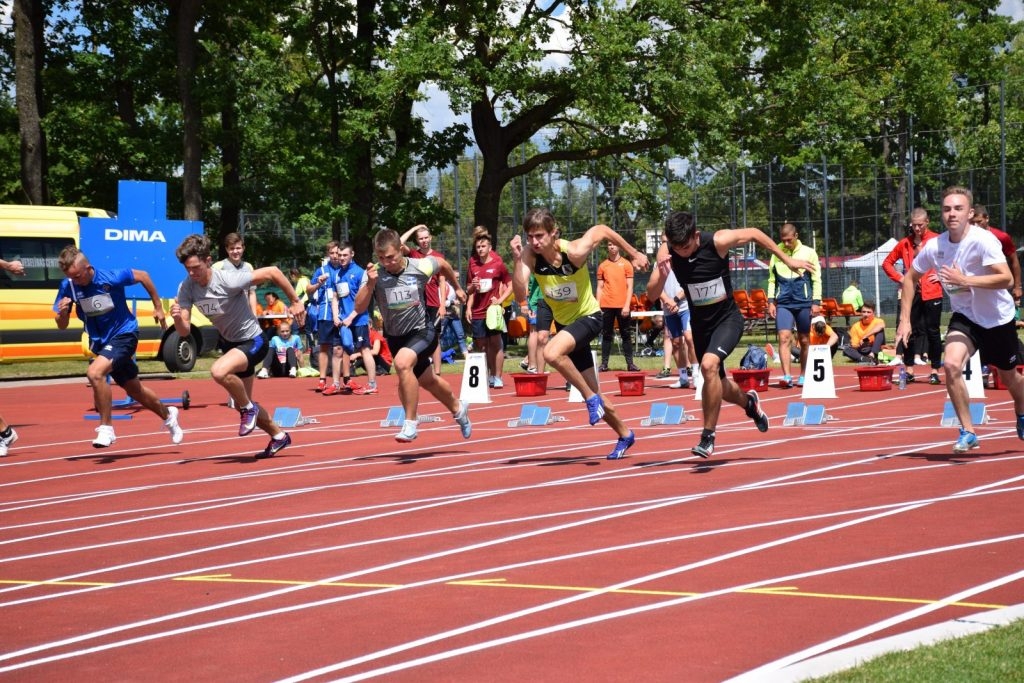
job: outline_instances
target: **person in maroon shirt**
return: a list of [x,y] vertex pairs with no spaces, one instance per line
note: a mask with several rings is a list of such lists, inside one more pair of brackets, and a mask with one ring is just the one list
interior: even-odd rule
[[991,232],[999,241],[1013,278],[1011,293],[1016,305],[1019,305],[1022,293],[1022,277],[1020,264],[1017,254],[1015,245],[1010,235],[1004,231],[989,224],[989,215],[985,205],[975,204],[973,208],[974,214],[970,221],[971,225],[977,225]]
[[[915,364],[923,364],[919,357],[926,349],[931,366],[930,383],[936,385],[940,383],[938,371],[941,367],[942,343],[940,332],[943,291],[933,268],[919,279],[911,309],[912,336],[909,345],[910,357],[904,355],[908,351],[898,344],[896,351],[907,366],[907,381],[915,381],[913,371]],[[915,257],[925,243],[939,235],[929,229],[929,218],[926,210],[918,206],[911,213],[911,219],[906,238],[900,240],[883,262],[882,266],[885,273],[900,286],[903,282],[904,274],[908,272]],[[903,274],[894,267],[897,261],[903,261]]]
[[[444,254],[432,248],[432,236],[428,227],[422,223],[409,229],[401,237],[403,255],[418,259],[433,256],[440,259],[444,259]],[[426,303],[426,312],[429,320],[433,320],[438,332],[439,339],[441,326],[444,320],[446,308],[440,303],[446,301],[448,284],[440,273],[435,273],[427,283],[425,291]],[[440,374],[442,345],[439,343],[435,349],[433,359],[435,370]],[[418,246],[414,249],[407,247],[406,243],[412,238]]]
[[492,248],[490,233],[486,227],[477,226],[473,232],[474,255],[468,261],[465,289],[468,295],[466,315],[471,326],[474,348],[486,352],[490,388],[504,388],[501,378],[504,359],[501,330],[489,329],[486,324],[486,315],[488,307],[494,304],[502,304],[511,291],[511,275],[502,259]]

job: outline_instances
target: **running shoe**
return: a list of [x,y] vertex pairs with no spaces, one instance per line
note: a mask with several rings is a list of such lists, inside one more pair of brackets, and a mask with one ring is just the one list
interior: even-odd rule
[[672,371],[670,367],[666,367],[659,371],[655,377],[658,379],[663,379],[667,378],[672,377]]
[[528,370],[529,366],[528,360],[524,358],[524,359],[520,361],[520,367],[524,370]]
[[315,391],[318,392],[323,392],[327,387],[327,382],[326,378],[319,378]]
[[11,427],[11,434],[7,437],[0,437],[0,457],[6,456],[10,447],[18,440],[18,433]]
[[255,455],[255,459],[262,459],[272,457],[292,443],[289,433],[282,432],[283,438],[279,439],[275,438],[271,438],[266,448],[261,452]]
[[538,374],[538,371],[536,367],[530,367],[526,368],[526,372],[529,374]]
[[456,422],[460,427],[461,433],[464,439],[471,438],[472,428],[468,413],[468,405],[465,401],[460,401],[460,409],[453,415]]
[[97,435],[91,444],[96,448],[103,448],[111,446],[116,440],[115,432],[111,425],[101,425],[96,429]]
[[269,372],[267,368],[261,368],[257,374],[256,377],[260,379],[264,379],[269,378]]
[[934,372],[930,374],[929,380],[929,384],[934,385],[940,385],[940,379],[938,374]]
[[[1016,428],[1017,434],[1019,439],[1024,440],[1024,415],[1018,415],[1016,421]],[[14,439],[17,439],[16,435],[14,435]],[[1,452],[0,455],[4,455]]]
[[800,375],[797,380],[797,384],[796,382],[797,387],[803,387],[805,382],[805,379],[803,375]]
[[965,453],[972,449],[976,449],[979,448],[979,441],[976,435],[972,432],[965,431],[961,426],[959,437],[953,448],[953,453],[958,454]]
[[178,408],[173,406],[168,406],[168,417],[164,422],[165,427],[167,428],[170,434],[172,443],[179,444],[183,439],[183,431],[178,422]]
[[288,372],[288,376],[292,378],[296,377],[297,375],[297,370],[295,367],[291,367]]
[[629,363],[628,365],[627,363],[627,371],[630,372],[641,372],[641,369],[633,363]]
[[703,430],[699,443],[691,449],[692,454],[704,459],[708,458],[714,453],[715,433]]
[[602,363],[598,368],[599,373],[600,372],[608,372],[609,370],[607,363]]
[[365,395],[378,393],[376,382],[365,384],[367,385],[358,385],[353,382],[348,385],[353,388],[352,393],[356,395]]
[[776,359],[776,353],[774,347],[771,343],[765,343],[764,350],[767,356],[773,361]]
[[394,436],[396,441],[406,443],[414,441],[418,435],[418,420],[404,420],[402,430]]
[[340,384],[332,384],[332,385],[322,390],[322,395],[326,396],[336,395],[342,392]]
[[767,432],[769,427],[769,417],[760,409],[758,394],[754,390],[746,392],[749,399],[748,405],[745,410],[745,414],[754,421],[757,428],[760,432]]
[[919,356],[915,356],[914,363],[914,365],[919,365],[921,366],[928,365],[928,361],[924,360],[923,358]]
[[493,381],[492,387],[496,389],[502,389],[504,386],[503,382],[501,378],[497,376],[493,377]]
[[793,384],[792,379],[790,375],[783,375],[780,381],[780,386],[783,388],[791,388]]
[[906,380],[907,384],[916,382],[916,378],[914,374],[910,372],[906,373]]
[[257,419],[259,412],[259,405],[253,401],[249,409],[239,409],[240,419],[239,436],[243,436],[247,435],[253,431],[256,425]]
[[627,435],[627,436],[618,438],[614,450],[605,458],[609,460],[615,460],[624,458],[627,450],[635,444],[635,437],[634,433],[631,429]]
[[603,402],[599,394],[596,394],[585,401],[588,412],[589,421],[590,425],[594,425],[602,419],[605,413]]

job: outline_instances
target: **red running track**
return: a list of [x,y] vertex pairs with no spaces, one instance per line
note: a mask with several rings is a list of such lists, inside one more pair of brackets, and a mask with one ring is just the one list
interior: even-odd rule
[[[257,398],[270,407],[295,406],[319,422],[290,430],[295,443],[274,459],[256,461],[266,436],[237,437],[237,418],[212,380],[148,380],[162,398],[190,392],[193,406],[180,414],[186,441],[173,446],[155,415],[141,412],[114,423],[119,439],[109,450],[90,447],[94,423],[81,419],[92,397],[84,381],[0,386],[0,410],[22,438],[0,465],[0,671],[6,680],[399,680],[581,680],[718,681],[750,672],[755,679],[807,657],[1024,601],[1024,501],[1021,446],[1006,392],[989,390],[986,402],[993,421],[978,428],[982,447],[962,457],[950,454],[957,430],[939,426],[944,388],[914,385],[904,391],[860,392],[851,367],[838,367],[838,398],[821,401],[835,420],[814,427],[783,427],[782,416],[799,391],[773,388],[761,395],[773,427],[761,435],[736,406],[723,409],[715,457],[703,462],[688,454],[700,434],[699,420],[673,426],[640,427],[653,399],[678,404],[700,417],[693,391],[672,390],[649,377],[644,397],[619,397],[614,374],[602,374],[603,389],[639,437],[626,460],[606,461],[615,437],[605,425],[587,426],[585,409],[558,389],[536,399],[516,398],[512,387],[491,393],[492,403],[472,405],[473,437],[465,442],[445,410],[430,398],[422,411],[444,419],[422,425],[418,441],[399,445],[378,423],[396,401],[394,377],[382,378],[380,395],[321,397],[310,380],[274,379],[257,382]],[[508,427],[525,400],[550,406],[564,421],[544,427]]]

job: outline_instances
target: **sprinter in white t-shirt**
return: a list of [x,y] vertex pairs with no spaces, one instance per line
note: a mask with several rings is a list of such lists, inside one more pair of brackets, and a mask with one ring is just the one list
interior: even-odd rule
[[1015,369],[1021,361],[1014,317],[1014,302],[1007,290],[1014,281],[998,241],[991,233],[970,224],[973,198],[969,189],[954,186],[946,189],[942,200],[941,217],[947,231],[923,245],[903,281],[901,321],[896,334],[897,341],[907,342],[911,333],[910,309],[916,284],[924,273],[933,268],[950,299],[953,315],[949,323],[944,346],[944,367],[947,391],[961,425],[959,437],[953,447],[953,453],[964,453],[980,446],[970,416],[968,391],[963,375],[964,365],[976,350],[980,352],[981,362],[995,368],[1014,400],[1017,436],[1024,441],[1024,379]]

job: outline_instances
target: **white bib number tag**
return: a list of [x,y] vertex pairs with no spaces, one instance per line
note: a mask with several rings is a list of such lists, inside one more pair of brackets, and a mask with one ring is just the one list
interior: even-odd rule
[[194,302],[195,307],[199,309],[205,316],[212,318],[222,314],[221,301],[217,299],[205,299]]
[[99,316],[108,313],[114,309],[114,302],[109,294],[101,293],[93,296],[84,298],[80,300],[81,307],[85,315],[89,317]]
[[570,281],[554,286],[545,287],[544,294],[551,299],[557,301],[570,302],[574,302],[578,300],[578,291],[575,282]]
[[414,285],[401,285],[387,288],[385,292],[388,309],[405,309],[415,304],[418,299],[418,287]]
[[349,296],[350,292],[349,284],[345,281],[342,281],[337,284],[337,291],[339,299],[345,298]]
[[721,302],[726,299],[726,289],[722,278],[719,277],[706,282],[687,284],[690,301],[695,306],[705,306]]

